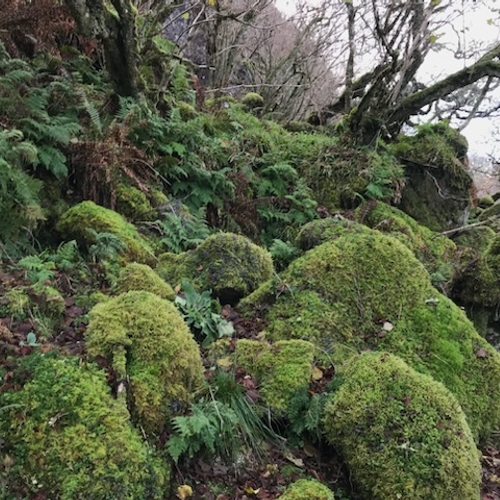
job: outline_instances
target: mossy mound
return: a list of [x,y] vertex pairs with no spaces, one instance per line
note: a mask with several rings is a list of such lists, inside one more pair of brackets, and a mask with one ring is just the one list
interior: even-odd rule
[[495,201],[492,196],[488,195],[483,195],[485,196],[480,197],[477,202],[477,205],[479,208],[486,209],[491,206],[494,205]]
[[200,290],[212,290],[214,296],[220,299],[222,303],[233,304],[256,289],[259,285],[269,279],[273,271],[273,264],[270,254],[262,248],[254,244],[246,237],[230,233],[217,233],[204,240],[196,249],[177,255],[168,254],[160,257],[158,272],[165,280],[175,286],[179,284],[183,278],[192,281]]
[[156,261],[153,249],[149,242],[139,234],[135,226],[129,223],[118,213],[95,204],[91,201],[85,201],[74,206],[64,213],[57,224],[57,230],[68,240],[75,239],[84,245],[90,245],[94,242],[93,237],[89,229],[96,231],[97,233],[104,232],[110,233],[121,239],[125,243],[127,247],[122,256],[129,261],[136,261],[150,264]]
[[495,231],[489,227],[485,226],[479,226],[468,229],[470,230],[462,232],[452,239],[458,245],[467,247],[472,248],[478,251],[482,251],[486,250],[495,235]]
[[[461,309],[434,288],[425,269],[408,248],[394,238],[372,230],[372,234],[350,234],[314,248],[298,259],[281,275],[282,284],[279,295],[267,315],[266,338],[273,341],[287,339],[304,339],[312,342],[340,366],[348,355],[368,349],[388,351],[404,358],[412,368],[431,375],[446,385],[458,398],[476,435],[484,436],[500,425],[500,356],[476,331]],[[269,297],[258,290],[244,301],[247,309],[260,307],[258,301]]]
[[128,411],[122,401],[113,398],[107,386],[104,372],[75,358],[65,358],[49,353],[45,355],[34,354],[24,359],[14,374],[14,380],[21,384],[14,389],[0,394],[1,417],[0,422],[0,436],[2,441],[0,478],[5,480],[11,494],[10,498],[46,498],[74,500],[85,498],[100,500],[118,497],[125,500],[150,499],[162,499],[168,490],[169,474],[164,462],[159,460],[142,441],[139,434],[130,424]]
[[370,231],[364,225],[338,215],[333,217],[311,221],[303,226],[296,237],[295,244],[301,249],[305,251],[315,247],[322,243],[335,240],[337,238],[348,233],[366,233]]
[[130,220],[136,221],[139,220],[148,220],[155,216],[155,212],[145,193],[140,190],[136,187],[123,184],[119,184],[116,190],[116,211]]
[[466,157],[468,146],[465,138],[445,122],[421,126],[417,134],[412,136],[402,136],[397,143],[391,145],[391,150],[405,166],[406,185],[402,195],[400,208],[422,224],[435,231],[441,231],[462,225],[466,222],[472,205],[471,192],[473,181],[467,165]]
[[125,293],[132,290],[141,290],[150,292],[162,298],[172,301],[175,299],[176,295],[172,287],[163,280],[159,276],[152,268],[144,264],[134,263],[130,263],[121,270],[116,283],[116,289],[118,293]]
[[401,499],[441,500],[448,498],[468,500],[479,499],[479,490],[481,471],[478,452],[463,412],[455,398],[445,387],[428,376],[416,372],[401,359],[387,353],[366,353],[344,368],[343,376],[345,381],[325,408],[325,433],[328,440],[341,451],[356,483],[366,497],[374,500]]
[[395,237],[410,249],[431,275],[432,282],[441,289],[448,289],[450,283],[453,278],[455,264],[458,259],[456,245],[452,240],[442,235],[438,235],[425,226],[419,224],[415,219],[398,209],[381,202],[368,202],[358,208],[356,212],[366,225]]
[[278,412],[282,412],[286,410],[289,400],[296,394],[298,390],[309,386],[314,358],[315,348],[312,343],[300,340],[279,341],[273,344],[252,340],[242,339],[237,342],[234,355],[236,364],[242,367],[258,380],[261,388],[260,392],[266,405]]
[[288,487],[284,493],[278,498],[281,500],[334,500],[334,495],[332,491],[320,482],[312,479],[300,479]]
[[249,92],[242,98],[241,102],[245,109],[249,110],[258,108],[262,108],[264,105],[264,101],[263,97],[259,94],[254,92]]
[[190,400],[193,392],[202,382],[202,365],[198,346],[184,321],[172,303],[146,291],[131,291],[95,306],[89,313],[90,321],[86,332],[88,353],[92,356],[103,356],[109,361],[116,374],[118,380],[129,380],[131,412],[149,436],[159,433],[167,426],[173,407],[187,404]]
[[480,221],[484,221],[490,218],[490,217],[497,218],[500,214],[500,202],[498,201],[492,205],[483,210],[479,215],[478,218]]

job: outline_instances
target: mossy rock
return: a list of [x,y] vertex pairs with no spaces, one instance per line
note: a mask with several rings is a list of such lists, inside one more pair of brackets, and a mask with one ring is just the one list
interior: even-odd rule
[[176,105],[180,113],[181,118],[183,121],[187,121],[192,120],[198,117],[199,115],[198,111],[192,105],[182,101],[178,101],[177,100]]
[[324,426],[327,440],[341,452],[356,484],[366,497],[374,500],[403,499],[440,500],[451,498],[467,500],[478,499],[481,474],[479,455],[464,414],[456,399],[450,391],[429,376],[421,374],[411,368],[401,358],[385,353],[365,353],[344,368],[342,375],[344,382],[326,406]]
[[391,150],[405,166],[406,184],[402,194],[400,208],[420,223],[438,232],[462,225],[467,221],[472,205],[471,193],[473,182],[468,166],[466,156],[468,146],[465,138],[445,122],[422,126],[415,136],[402,136],[397,143],[391,145]]
[[491,206],[494,205],[495,201],[492,196],[488,195],[487,195],[480,197],[477,202],[478,207],[484,209],[486,209]]
[[455,269],[458,259],[456,244],[450,239],[445,236],[437,234],[427,227],[420,224],[413,218],[397,208],[381,202],[367,202],[359,207],[356,211],[357,216],[361,218],[363,223],[370,227],[389,234],[397,239],[410,249],[430,274],[434,285],[441,290],[448,290],[455,273]]
[[88,246],[94,243],[92,235],[88,230],[91,229],[98,233],[103,232],[111,233],[122,240],[126,244],[127,248],[123,253],[123,258],[128,261],[135,261],[150,264],[156,261],[153,249],[151,245],[137,230],[132,224],[127,222],[121,215],[114,211],[107,209],[96,204],[91,201],[84,201],[79,204],[74,206],[62,215],[57,225],[57,229],[63,236],[66,240],[76,239],[78,242]]
[[462,232],[453,238],[456,245],[459,245],[472,248],[480,252],[486,250],[496,233],[490,227],[484,226],[476,226]]
[[116,211],[130,220],[136,221],[139,220],[148,220],[156,215],[154,210],[145,193],[134,186],[130,186],[123,184],[119,184],[115,192],[116,196]]
[[330,489],[318,481],[313,479],[300,479],[288,487],[282,495],[278,497],[281,500],[334,500],[334,494]]
[[246,109],[251,109],[262,108],[264,105],[264,101],[263,97],[259,94],[254,92],[249,92],[242,98],[241,102]]
[[119,294],[134,290],[141,290],[150,292],[160,297],[174,302],[176,295],[172,287],[163,280],[152,268],[145,264],[134,263],[130,263],[121,270],[116,283],[116,290]]
[[269,278],[273,272],[273,265],[271,256],[267,251],[251,242],[247,237],[230,233],[217,233],[209,237],[193,250],[178,255],[168,254],[161,255],[157,270],[160,276],[175,287],[184,279],[191,281],[201,290],[212,290],[214,296],[220,299],[222,303],[235,304],[243,297],[249,294]]
[[115,372],[118,380],[129,380],[129,395],[132,415],[139,423],[148,435],[157,435],[164,430],[172,416],[172,408],[189,404],[193,392],[201,385],[203,378],[203,370],[198,346],[175,306],[170,302],[146,291],[130,291],[95,306],[89,313],[90,320],[86,333],[88,353],[92,356],[102,356],[107,359]]
[[329,218],[314,220],[304,225],[299,232],[296,238],[295,243],[299,248],[305,251],[311,249],[320,244],[328,241],[332,241],[339,237],[348,233],[366,233],[370,231],[364,225],[341,216],[337,215]]
[[[500,356],[476,331],[462,310],[433,287],[428,273],[408,248],[393,237],[372,230],[371,234],[349,234],[316,247],[292,263],[281,276],[282,283],[279,295],[267,314],[266,338],[272,341],[288,339],[307,339],[340,366],[354,352],[361,352],[367,349],[388,351],[402,357],[411,366],[443,383],[456,395],[466,414],[475,436],[485,436],[500,425]],[[258,290],[244,301],[247,310],[260,308],[259,301],[270,297]]]
[[241,339],[237,342],[234,354],[235,363],[243,368],[258,380],[261,388],[260,392],[266,405],[278,412],[284,412],[291,398],[301,389],[309,385],[314,360],[315,348],[312,343],[300,340],[279,341],[273,344],[254,340]]
[[25,358],[14,373],[15,389],[0,393],[0,407],[2,411],[0,422],[0,437],[2,441],[0,482],[4,479],[11,494],[10,498],[54,498],[72,500],[87,498],[102,500],[119,497],[125,500],[150,499],[162,499],[169,486],[169,472],[164,460],[159,460],[143,442],[138,431],[132,428],[125,404],[111,396],[104,372],[76,358],[61,357],[50,353],[43,355],[37,353]]

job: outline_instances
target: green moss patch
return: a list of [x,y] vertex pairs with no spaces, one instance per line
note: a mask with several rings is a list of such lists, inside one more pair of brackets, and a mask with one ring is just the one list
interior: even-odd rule
[[154,251],[150,244],[144,237],[140,235],[135,227],[129,223],[118,213],[100,206],[90,201],[86,201],[74,206],[64,213],[57,224],[57,229],[67,240],[76,239],[85,245],[89,245],[93,243],[92,234],[87,230],[92,229],[98,233],[105,232],[110,233],[118,237],[127,245],[127,249],[123,253],[123,257],[129,261],[136,261],[146,263],[151,263],[155,261]]
[[136,263],[130,263],[122,269],[116,283],[116,289],[118,293],[124,293],[133,290],[141,290],[150,292],[162,298],[173,301],[176,295],[172,287],[159,277],[159,275],[148,265]]
[[278,498],[281,500],[334,500],[334,493],[318,481],[311,479],[300,479],[287,488],[287,490]]
[[193,282],[200,290],[212,290],[213,294],[223,303],[234,304],[241,298],[249,294],[270,277],[273,271],[273,264],[270,254],[262,248],[254,244],[246,237],[230,233],[218,233],[209,237],[195,249],[176,256],[168,254],[159,260],[158,273],[174,286],[179,285],[183,278]]
[[49,353],[45,355],[34,354],[23,360],[13,379],[21,382],[21,387],[0,394],[0,406],[2,410],[0,425],[2,468],[0,472],[10,489],[13,498],[57,498],[71,500],[86,498],[102,500],[119,497],[124,500],[151,499],[162,499],[168,489],[169,473],[165,465],[143,443],[139,434],[131,426],[128,412],[123,402],[112,397],[107,386],[104,372],[75,358],[62,358]]
[[131,291],[95,306],[89,313],[90,321],[87,331],[87,348],[90,355],[106,357],[116,373],[118,380],[129,380],[129,397],[132,414],[149,436],[159,433],[168,425],[169,419],[172,415],[172,408],[185,405],[190,401],[193,392],[202,382],[202,365],[198,346],[184,321],[173,304],[151,293],[143,291]]
[[327,439],[342,452],[355,481],[366,497],[374,500],[401,499],[441,500],[445,498],[453,498],[466,500],[479,499],[479,488],[481,472],[478,452],[464,414],[455,398],[445,387],[428,376],[420,374],[408,366],[401,358],[385,353],[368,353],[360,356],[344,370],[344,383],[326,406],[325,429]]
[[285,411],[289,401],[298,390],[308,386],[311,376],[315,350],[314,345],[309,342],[300,340],[278,341],[272,345],[265,342],[242,339],[237,342],[234,355],[236,364],[242,367],[259,381],[261,388],[260,392],[266,404],[274,410],[280,412]]

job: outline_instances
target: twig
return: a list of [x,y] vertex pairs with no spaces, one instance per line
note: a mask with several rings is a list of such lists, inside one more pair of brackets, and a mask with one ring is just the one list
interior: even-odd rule
[[471,229],[488,223],[494,220],[498,220],[498,216],[492,216],[487,219],[486,220],[463,226],[446,231],[437,234],[432,237],[435,238],[441,236],[448,236],[463,232]]

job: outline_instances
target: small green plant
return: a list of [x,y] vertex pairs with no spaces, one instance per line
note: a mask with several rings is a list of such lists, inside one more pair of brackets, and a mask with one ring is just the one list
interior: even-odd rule
[[178,416],[173,418],[174,432],[167,443],[167,450],[176,463],[182,454],[190,458],[199,452],[203,452],[233,461],[236,455],[242,446],[260,456],[264,442],[270,442],[276,445],[280,443],[281,438],[274,433],[260,418],[258,408],[248,400],[242,387],[236,380],[233,373],[218,371],[213,378],[206,392],[198,403],[192,404],[191,409],[192,414],[188,416]]
[[98,232],[90,228],[86,229],[94,241],[94,243],[88,249],[90,257],[94,263],[114,261],[119,257],[120,253],[127,249],[127,244],[118,236],[112,233],[106,232]]
[[35,333],[31,331],[31,332],[28,333],[26,338],[26,342],[22,341],[21,340],[20,345],[21,347],[25,346],[34,347],[41,345],[37,342],[37,338]]
[[23,258],[17,263],[18,267],[26,270],[26,278],[35,285],[43,283],[54,279],[55,264],[52,262],[48,262],[37,255],[31,255]]
[[211,291],[205,291],[198,293],[188,281],[183,280],[182,285],[184,296],[179,296],[175,298],[175,303],[185,320],[192,330],[197,340],[201,342],[202,347],[207,348],[216,340],[225,337],[233,336],[234,328],[232,324],[220,316],[220,304],[211,298]]

